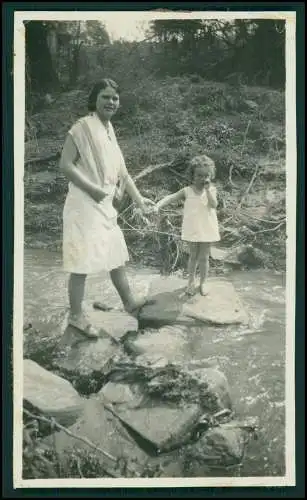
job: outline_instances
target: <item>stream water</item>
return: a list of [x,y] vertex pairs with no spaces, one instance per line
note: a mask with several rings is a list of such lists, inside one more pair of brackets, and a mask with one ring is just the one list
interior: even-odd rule
[[[240,470],[240,476],[283,476],[285,472],[285,382],[285,273],[262,271],[238,271],[230,273],[227,279],[232,282],[251,318],[251,324],[247,327],[234,326],[219,328],[205,326],[189,328],[175,328],[174,339],[170,338],[170,354],[173,346],[174,357],[178,360],[188,361],[212,358],[228,378],[234,409],[242,416],[258,416],[260,421],[258,440],[249,444],[243,464]],[[25,250],[24,261],[24,321],[39,321],[47,324],[53,316],[61,316],[68,305],[67,296],[67,275],[61,270],[61,255],[43,250],[32,250]],[[120,307],[120,302],[107,276],[101,275],[88,278],[86,293],[86,303],[90,304],[94,300],[100,299],[115,307]],[[136,291],[145,291],[152,278],[157,276],[157,271],[149,269],[140,269],[130,267],[128,272],[132,285]],[[176,336],[184,336],[185,340],[180,349],[176,347]]]

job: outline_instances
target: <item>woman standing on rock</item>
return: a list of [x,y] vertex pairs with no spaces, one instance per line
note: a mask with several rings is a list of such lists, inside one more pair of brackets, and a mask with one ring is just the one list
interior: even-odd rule
[[90,337],[97,337],[98,333],[87,317],[82,308],[86,279],[87,275],[104,271],[109,271],[113,283],[128,313],[135,315],[147,302],[145,298],[137,299],[133,296],[126,274],[125,265],[129,258],[128,252],[124,237],[117,221],[117,212],[113,205],[113,198],[126,190],[130,196],[143,211],[147,212],[154,203],[140,194],[128,172],[110,120],[119,107],[119,93],[117,84],[108,78],[95,85],[89,96],[88,105],[89,114],[76,122],[69,131],[65,141],[60,161],[60,167],[70,182],[63,212],[63,268],[70,273],[68,288],[70,309],[68,323],[77,328]]

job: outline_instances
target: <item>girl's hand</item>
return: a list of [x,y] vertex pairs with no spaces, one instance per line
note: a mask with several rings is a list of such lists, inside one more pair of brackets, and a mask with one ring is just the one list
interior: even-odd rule
[[210,191],[211,185],[210,179],[206,179],[204,185],[204,186],[207,192],[209,189]]

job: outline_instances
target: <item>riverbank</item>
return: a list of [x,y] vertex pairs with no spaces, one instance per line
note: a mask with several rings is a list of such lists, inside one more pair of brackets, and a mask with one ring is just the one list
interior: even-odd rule
[[[286,179],[284,119],[284,93],[266,88],[236,86],[187,77],[171,77],[160,80],[152,79],[135,91],[123,93],[121,97],[121,107],[113,122],[129,171],[134,178],[149,166],[164,164],[164,168],[154,169],[137,181],[142,192],[156,201],[166,194],[175,191],[186,183],[187,160],[197,154],[207,153],[216,161],[216,182],[219,200],[218,215],[222,238],[219,249],[235,252],[235,262],[242,267],[253,268],[257,267],[285,269],[286,226],[285,203],[285,183]],[[58,169],[58,159],[65,135],[75,120],[86,113],[87,93],[83,90],[74,90],[53,96],[34,114],[27,117],[25,168],[25,244],[29,248],[61,249],[62,211],[68,183]],[[132,261],[156,267],[161,271],[168,272],[184,269],[186,265],[186,249],[180,240],[181,209],[173,207],[166,212],[162,222],[154,218],[144,221],[131,209],[129,200],[125,198],[119,206],[119,222],[125,234]],[[212,259],[212,264],[220,272],[224,271],[224,258]]]

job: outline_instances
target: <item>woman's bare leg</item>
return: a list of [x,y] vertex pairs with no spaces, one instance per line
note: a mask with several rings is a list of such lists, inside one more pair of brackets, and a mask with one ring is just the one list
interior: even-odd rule
[[98,339],[99,333],[97,329],[91,323],[87,316],[82,309],[82,305],[84,297],[86,274],[78,274],[72,273],[69,278],[68,289],[69,294],[70,312],[69,318],[68,322],[70,326],[73,326],[85,334],[89,338]]
[[72,273],[69,278],[68,287],[69,298],[70,310],[70,314],[73,316],[80,316],[82,312],[82,305],[84,297],[85,286],[86,276],[85,274],[76,274]]
[[147,301],[145,297],[138,300],[135,299],[131,290],[127,276],[125,267],[121,265],[121,267],[114,269],[110,272],[111,280],[117,291],[121,299],[125,309],[128,312],[132,312],[133,310],[140,309],[144,305],[145,305]]

